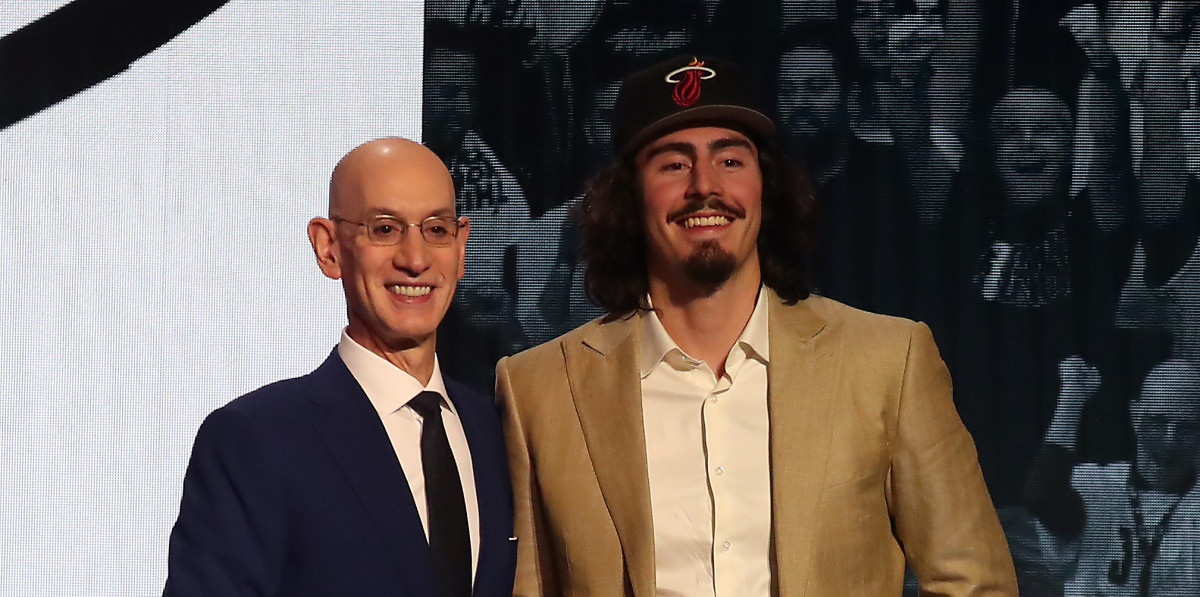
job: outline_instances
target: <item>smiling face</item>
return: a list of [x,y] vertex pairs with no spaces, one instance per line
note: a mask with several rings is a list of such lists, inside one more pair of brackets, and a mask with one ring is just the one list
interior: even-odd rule
[[776,97],[778,105],[781,131],[790,144],[801,150],[827,150],[828,134],[843,126],[845,118],[845,96],[842,84],[837,77],[833,54],[827,49],[816,47],[795,47],[780,56],[779,71],[779,84]]
[[395,246],[380,246],[369,240],[366,228],[349,221],[372,224],[380,216],[392,217],[402,224],[418,224],[430,216],[455,216],[454,185],[443,163],[428,149],[406,140],[386,139],[369,143],[351,152],[336,169],[331,187],[330,214],[341,222],[319,217],[310,223],[309,232],[324,274],[342,281],[348,309],[348,335],[378,355],[424,345],[434,347],[436,330],[451,302],[458,280],[462,277],[468,227],[464,225],[445,247],[425,242],[417,226],[406,227]]
[[647,244],[647,270],[652,280],[688,284],[703,290],[714,290],[735,275],[759,276],[757,242],[761,219],[762,180],[757,148],[749,138],[734,130],[716,127],[700,127],[680,130],[660,137],[639,151],[636,158],[643,200],[643,212]]
[[997,104],[992,117],[992,129],[996,167],[1006,191],[1006,201],[1013,207],[1028,208],[1043,204],[1065,188],[1070,171],[1071,115],[1065,104],[1050,92],[1039,89],[1018,89],[1009,93]]

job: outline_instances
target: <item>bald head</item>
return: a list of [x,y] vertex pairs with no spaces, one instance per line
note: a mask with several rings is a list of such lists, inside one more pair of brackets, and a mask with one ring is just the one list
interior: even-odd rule
[[387,137],[366,142],[353,149],[342,158],[334,169],[330,180],[329,203],[329,214],[353,217],[355,212],[360,210],[366,197],[383,183],[405,181],[441,194],[449,192],[453,208],[453,182],[445,165],[433,152],[419,143],[399,137]]
[[312,218],[307,229],[319,267],[326,276],[342,281],[348,315],[347,334],[357,343],[413,375],[424,385],[432,378],[437,327],[451,303],[459,279],[463,276],[469,221],[456,217],[454,184],[444,164],[431,151],[417,143],[402,138],[384,138],[368,142],[350,151],[336,166],[330,180],[329,218]]
[[1138,401],[1155,411],[1200,412],[1200,372],[1186,361],[1176,359],[1165,361],[1157,365],[1145,376]]
[[1175,492],[1189,490],[1195,480],[1197,451],[1200,446],[1200,373],[1190,364],[1181,360],[1169,360],[1157,365],[1146,375],[1138,398],[1130,402],[1131,418],[1137,442],[1136,466],[1138,473],[1156,489]]
[[1027,119],[1036,119],[1062,126],[1070,126],[1072,118],[1070,110],[1066,103],[1055,94],[1047,89],[1032,87],[1020,87],[1012,90],[1005,94],[995,107],[992,116],[992,126],[1008,124],[1004,121]]

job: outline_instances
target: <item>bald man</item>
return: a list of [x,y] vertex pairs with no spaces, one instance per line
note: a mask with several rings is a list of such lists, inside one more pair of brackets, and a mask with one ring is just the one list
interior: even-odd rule
[[1132,460],[1108,463],[1079,462],[1075,454],[1076,435],[1087,401],[1100,387],[1099,371],[1075,355],[1060,364],[1062,386],[1054,417],[1027,489],[1028,508],[1057,541],[1041,541],[1048,562],[1066,572],[1064,595],[1117,595],[1194,596],[1200,583],[1200,487],[1197,483],[1197,452],[1200,448],[1200,373],[1189,361],[1169,360],[1154,366],[1145,377],[1139,395],[1130,401],[1129,410],[1136,443]]
[[444,164],[426,148],[405,139],[385,138],[362,144],[340,160],[331,177],[328,217],[313,218],[307,229],[321,272],[343,284],[349,322],[332,354],[311,374],[265,386],[214,411],[199,429],[184,483],[179,517],[171,535],[165,596],[302,596],[351,595],[462,596],[511,595],[515,562],[510,485],[499,423],[492,401],[441,375],[436,353],[436,331],[461,277],[470,222],[455,215],[454,185]]

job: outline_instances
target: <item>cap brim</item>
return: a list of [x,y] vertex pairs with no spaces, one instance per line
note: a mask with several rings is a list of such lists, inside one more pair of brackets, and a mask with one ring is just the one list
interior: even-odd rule
[[694,126],[722,126],[742,130],[762,139],[770,138],[775,133],[775,124],[770,118],[758,111],[740,106],[719,104],[698,106],[675,113],[660,119],[644,127],[626,142],[624,152],[631,153],[639,150],[651,140],[673,131]]

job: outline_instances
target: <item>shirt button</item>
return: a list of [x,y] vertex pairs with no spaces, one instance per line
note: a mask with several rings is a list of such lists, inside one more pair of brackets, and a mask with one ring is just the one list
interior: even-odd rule
[[715,474],[719,476],[724,475],[722,474],[726,471],[725,470],[722,465],[715,468]]
[[710,403],[715,404],[719,401],[717,396],[711,396],[707,399]]
[[731,549],[731,545],[730,541],[727,540],[722,543],[722,550],[724,551],[728,551]]

